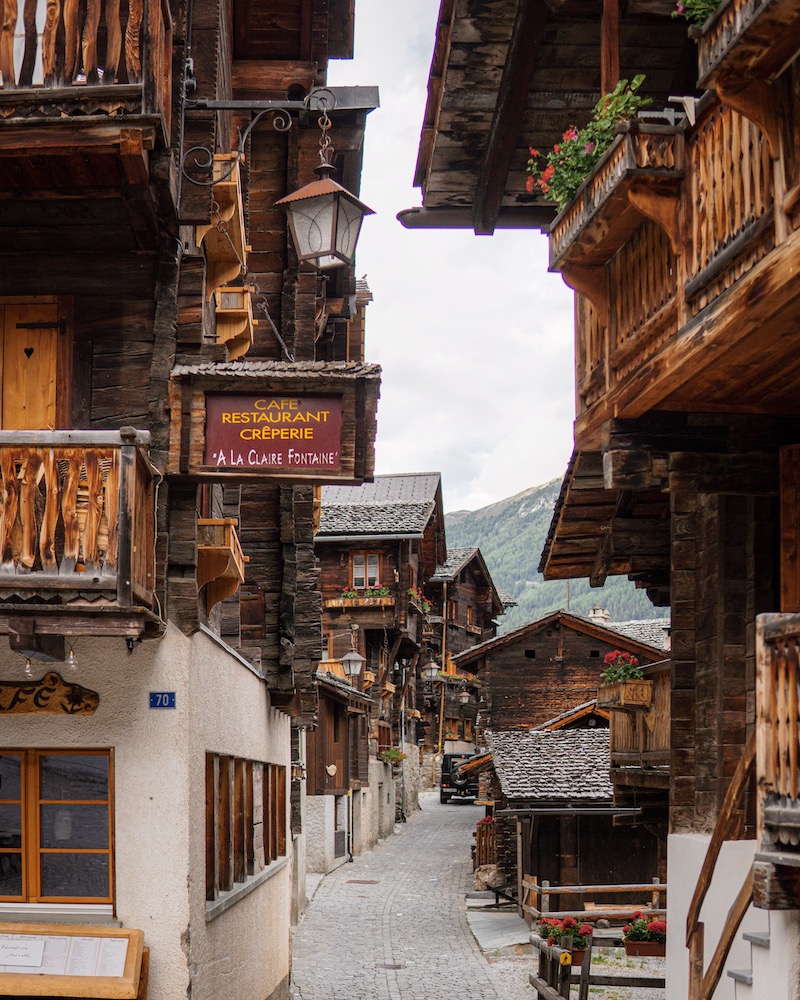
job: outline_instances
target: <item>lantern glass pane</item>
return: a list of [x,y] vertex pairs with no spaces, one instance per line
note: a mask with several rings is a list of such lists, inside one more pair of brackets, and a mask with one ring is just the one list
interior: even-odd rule
[[332,233],[335,199],[333,194],[292,203],[289,209],[298,257],[305,259],[309,257],[326,256],[332,249]]
[[336,253],[350,262],[353,260],[363,216],[362,208],[345,197],[340,196],[337,218],[336,245]]

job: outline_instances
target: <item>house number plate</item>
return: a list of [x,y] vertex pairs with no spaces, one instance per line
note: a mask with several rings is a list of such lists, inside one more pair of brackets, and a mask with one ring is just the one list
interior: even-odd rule
[[173,709],[176,707],[175,698],[175,692],[149,692],[149,707],[152,709]]

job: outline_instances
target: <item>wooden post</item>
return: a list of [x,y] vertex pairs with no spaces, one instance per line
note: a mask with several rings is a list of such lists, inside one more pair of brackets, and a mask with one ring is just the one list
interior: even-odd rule
[[695,925],[689,944],[689,961],[690,965],[689,972],[689,989],[688,1000],[700,1000],[703,980],[704,948],[704,925],[701,921]]
[[[523,855],[522,830],[522,821],[518,816],[516,819],[516,845],[517,867],[517,896],[518,902],[521,908],[523,896],[523,882],[524,878],[523,871],[524,860]],[[525,919],[525,913],[521,910],[521,914]]]
[[589,992],[591,962],[592,956],[592,936],[590,935],[586,950],[581,967],[580,974],[578,1000],[588,1000]]
[[549,912],[550,908],[550,899],[549,894],[547,891],[550,885],[549,880],[542,880],[542,888],[540,912],[544,914]]
[[559,958],[558,989],[558,994],[569,999],[570,993],[570,982],[572,970],[571,957],[573,939],[571,935],[565,935],[562,939],[559,947],[570,953],[570,962],[562,963],[563,954]]
[[603,0],[603,7],[601,23],[601,96],[610,93],[619,81],[620,75],[619,30],[619,0]]
[[[653,890],[651,897],[652,909],[659,909],[661,905],[661,894],[659,890]],[[659,885],[660,881],[657,876],[652,879],[653,885]]]

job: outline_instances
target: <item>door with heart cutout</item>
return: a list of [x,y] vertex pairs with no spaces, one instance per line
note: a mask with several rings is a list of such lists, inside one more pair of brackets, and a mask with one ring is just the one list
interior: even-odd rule
[[0,427],[5,430],[23,430],[27,429],[52,430],[57,427],[57,392],[59,357],[59,340],[64,325],[59,314],[58,301],[6,302],[0,301],[0,329],[2,333],[1,372]]

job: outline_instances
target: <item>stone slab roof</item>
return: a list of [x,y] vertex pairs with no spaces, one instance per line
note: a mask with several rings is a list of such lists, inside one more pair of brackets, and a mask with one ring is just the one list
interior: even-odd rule
[[625,622],[613,622],[605,623],[605,627],[639,641],[664,650],[670,650],[670,632],[671,618],[662,618],[660,619],[633,620]]
[[575,730],[491,732],[486,737],[503,793],[509,801],[552,802],[587,802],[606,803],[611,801],[613,789],[609,774],[610,762],[609,730]]
[[436,508],[436,498],[440,483],[440,473],[422,473],[403,475],[376,476],[374,482],[355,486],[323,485],[320,526],[316,537],[376,534],[422,534]]
[[447,557],[445,563],[437,566],[435,572],[431,578],[432,581],[452,581],[466,564],[480,550],[476,547],[462,547],[447,550]]

